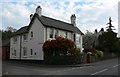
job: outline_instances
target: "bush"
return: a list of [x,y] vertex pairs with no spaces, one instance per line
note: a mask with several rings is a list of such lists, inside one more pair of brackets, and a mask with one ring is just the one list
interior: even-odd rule
[[60,37],[58,37],[54,40],[50,40],[46,41],[43,45],[44,58],[45,58],[46,63],[51,64],[66,64],[81,63],[77,61],[81,61],[77,59],[80,58],[80,53],[79,55],[77,49],[76,51],[76,46],[74,42],[75,41],[73,41],[69,39],[65,38],[58,36]]
[[75,62],[75,57],[73,56],[68,55],[68,56],[63,55],[61,56],[51,56],[45,60],[47,64],[60,65],[61,65],[74,64]]
[[102,51],[96,50],[97,57],[101,59],[102,58],[104,57],[104,53]]
[[43,50],[45,54],[46,55],[50,55],[54,56],[61,55],[68,55],[66,54],[75,55],[76,53],[76,47],[74,41],[71,40],[66,38],[61,37],[57,37],[56,40],[50,40],[52,41],[49,40],[45,42],[43,46]]

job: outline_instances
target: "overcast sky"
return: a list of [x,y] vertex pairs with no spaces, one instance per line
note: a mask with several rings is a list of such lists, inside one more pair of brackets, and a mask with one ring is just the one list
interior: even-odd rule
[[42,7],[42,15],[66,22],[70,23],[70,18],[71,14],[75,14],[77,19],[76,19],[77,21],[76,22],[79,29],[84,33],[88,30],[93,32],[95,30],[93,29],[98,29],[98,31],[102,28],[103,28],[107,27],[106,23],[108,23],[108,18],[111,17],[112,17],[113,22],[112,23],[114,27],[115,25],[115,32],[118,32],[118,1],[120,0],[2,0],[2,2],[0,4],[0,8],[2,12],[2,14],[0,11],[0,16],[2,23],[1,25],[0,23],[0,29],[4,29],[8,26],[11,26],[17,29],[19,29],[21,27],[28,25],[30,21],[29,16],[30,14],[34,14],[35,12],[36,7],[39,5]]

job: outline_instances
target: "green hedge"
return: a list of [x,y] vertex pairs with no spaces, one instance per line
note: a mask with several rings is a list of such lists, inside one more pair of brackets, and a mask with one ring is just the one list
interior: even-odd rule
[[82,54],[78,53],[80,52],[78,50],[77,53],[75,56],[71,55],[67,55],[55,56],[47,56],[49,55],[44,56],[46,64],[58,65],[62,65],[75,64],[80,64],[81,62],[81,58]]
[[50,56],[47,58],[45,58],[46,65],[47,64],[51,64],[60,65],[65,64],[63,65],[68,64],[74,64],[75,63],[75,59],[74,56],[68,56],[64,55],[66,56]]

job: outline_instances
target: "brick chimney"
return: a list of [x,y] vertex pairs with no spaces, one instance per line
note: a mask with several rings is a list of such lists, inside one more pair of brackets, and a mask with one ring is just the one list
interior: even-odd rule
[[76,25],[76,18],[75,14],[72,14],[70,18],[71,20],[71,25],[72,23],[75,27]]
[[30,17],[30,22],[32,20],[33,16],[33,14],[31,14]]
[[40,17],[42,13],[42,9],[39,5],[36,9],[36,15],[37,13]]

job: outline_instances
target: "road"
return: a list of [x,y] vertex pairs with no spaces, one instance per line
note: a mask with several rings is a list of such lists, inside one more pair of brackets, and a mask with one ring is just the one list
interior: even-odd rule
[[17,62],[3,62],[3,75],[118,75],[119,71],[118,73],[118,68],[120,65],[117,58],[115,59],[111,59],[98,62],[92,63],[91,63],[88,65],[78,65],[74,66],[76,65],[72,66],[55,66],[41,65],[35,64],[31,65],[33,64],[22,63],[15,61]]

